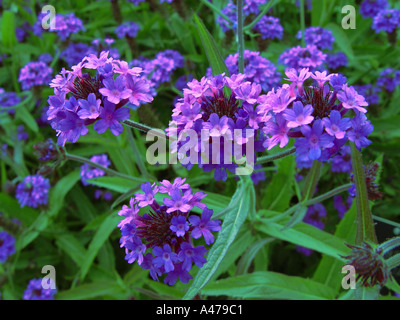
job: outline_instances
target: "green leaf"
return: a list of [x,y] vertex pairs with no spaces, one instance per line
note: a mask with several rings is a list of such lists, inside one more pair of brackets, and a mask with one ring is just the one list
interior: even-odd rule
[[209,32],[200,18],[194,13],[194,19],[201,39],[202,43],[204,49],[211,67],[212,71],[214,75],[225,73],[225,75],[229,76],[229,72],[222,57],[218,48],[212,36]]
[[63,250],[66,254],[70,256],[73,261],[79,266],[82,264],[86,256],[86,251],[84,247],[79,241],[76,237],[71,234],[63,234],[56,238],[56,243],[59,248]]
[[121,193],[125,193],[131,189],[137,187],[144,182],[140,180],[139,178],[137,182],[119,177],[114,177],[104,176],[102,177],[95,178],[91,179],[88,179],[89,182],[94,185],[114,191]]
[[255,224],[256,230],[260,231],[270,236],[301,246],[323,253],[338,259],[343,260],[340,256],[344,256],[349,253],[349,249],[344,245],[344,241],[334,236],[311,225],[304,223],[300,223],[292,228],[281,231],[284,225],[288,219],[282,219],[282,221],[278,223],[274,222],[269,222],[262,218],[259,223]]
[[16,117],[22,120],[26,125],[29,128],[36,133],[40,132],[39,131],[39,128],[36,121],[29,111],[25,108],[25,107],[21,106],[17,108],[16,109]]
[[242,183],[246,183],[243,193],[238,196],[240,196],[240,200],[236,206],[230,211],[226,215],[223,223],[222,228],[219,232],[217,239],[210,250],[207,255],[207,262],[199,271],[190,287],[184,297],[186,300],[192,299],[204,286],[211,278],[221,263],[227,253],[230,246],[235,239],[239,230],[246,218],[249,210],[250,192],[249,190],[250,180],[245,181],[241,180],[238,184],[238,188],[241,188]]
[[353,50],[351,44],[351,42],[346,34],[343,29],[336,24],[332,23],[330,23],[325,27],[330,30],[331,30],[336,42],[336,43],[340,49],[340,50],[344,52],[350,60],[354,60],[354,55]]
[[114,281],[101,281],[92,283],[88,284],[85,284],[66,291],[61,291],[54,297],[58,300],[76,300],[91,299],[102,296],[107,295],[111,295],[120,293],[123,289]]
[[307,212],[308,208],[308,207],[300,205],[288,222],[284,227],[282,230],[283,231],[287,229],[291,228],[301,222],[302,222]]
[[213,296],[220,296],[220,295],[243,299],[261,299],[265,300],[270,299],[301,300],[319,300],[334,299],[334,294],[332,289],[317,282],[311,280],[298,277],[290,276],[274,272],[263,271],[265,272],[257,272],[250,274],[233,277],[213,282],[209,284],[202,290],[202,294]]
[[122,218],[118,215],[116,210],[106,218],[100,226],[94,236],[88,248],[86,257],[82,264],[81,271],[80,280],[83,281],[89,270],[100,249],[111,234],[116,228],[118,223]]
[[17,42],[15,32],[15,15],[13,12],[9,11],[4,11],[1,18],[2,22],[1,27],[2,40],[4,47],[9,48],[13,47]]

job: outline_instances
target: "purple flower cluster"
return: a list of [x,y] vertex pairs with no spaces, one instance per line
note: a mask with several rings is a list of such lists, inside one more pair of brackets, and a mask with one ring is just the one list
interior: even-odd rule
[[[87,180],[98,177],[104,176],[105,172],[102,170],[98,168],[96,168],[86,163],[81,166],[81,180],[83,185],[86,186],[90,184]],[[89,159],[91,161],[100,165],[106,168],[108,168],[111,164],[106,154],[103,154],[99,155],[95,155]]]
[[99,56],[91,55],[84,58],[79,64],[72,67],[72,71],[62,70],[50,84],[54,89],[55,94],[48,98],[49,108],[47,115],[53,129],[57,131],[59,145],[65,145],[66,140],[75,143],[80,136],[88,133],[88,125],[95,123],[93,128],[99,135],[109,129],[116,136],[122,133],[123,128],[120,122],[130,117],[129,108],[124,106],[129,102],[134,105],[138,106],[143,103],[150,103],[153,99],[149,93],[149,82],[141,76],[142,68],[129,68],[128,63],[124,61],[116,60],[108,56],[109,51],[102,51]]
[[68,65],[77,65],[84,57],[89,55],[92,54],[96,54],[97,52],[93,47],[85,43],[72,43],[72,42],[62,51],[60,56],[66,61]]
[[[245,76],[245,80],[261,85],[262,91],[268,91],[275,87],[279,85],[281,81],[281,74],[277,70],[276,66],[271,62],[267,59],[261,56],[259,52],[246,50],[244,52],[244,63],[245,67],[244,72]],[[238,74],[238,60],[239,56],[237,52],[236,54],[230,55],[225,59],[225,63],[227,67],[230,74]],[[208,74],[211,75],[211,68]]]
[[53,70],[45,62],[39,61],[33,61],[25,65],[20,71],[19,78],[18,80],[21,84],[23,90],[28,90],[32,87],[36,86],[47,85],[51,81],[52,75]]
[[[232,21],[234,22],[233,28],[234,30],[236,29],[237,19],[237,10],[236,6],[233,2],[229,1],[228,4],[220,11],[224,14]],[[217,19],[217,23],[222,29],[225,32],[229,31],[232,28],[227,20],[226,20],[219,15],[218,15]]]
[[[14,114],[15,110],[14,106],[20,103],[21,101],[20,97],[14,92],[6,92],[4,89],[0,88],[0,107],[2,108],[6,108],[6,111],[10,114]],[[4,109],[0,109],[0,113],[4,111]]]
[[344,172],[350,174],[351,174],[352,170],[351,154],[351,150],[349,145],[344,145],[336,155],[332,157],[330,162],[331,166],[331,171],[334,172]]
[[378,32],[384,31],[388,33],[392,33],[393,32],[398,28],[400,27],[400,10],[398,9],[384,9],[379,11],[377,15],[374,17],[372,25],[372,29],[375,30],[375,33],[380,33]]
[[76,17],[74,13],[69,13],[71,14],[64,14],[66,15],[58,14],[56,15],[55,30],[62,41],[63,41],[70,37],[71,34],[74,34],[80,31],[84,31],[82,20]]
[[322,67],[322,66],[325,61],[327,55],[321,51],[314,45],[308,45],[304,48],[299,46],[287,49],[280,55],[279,59],[285,66],[289,68],[293,68],[298,70],[304,68],[308,68],[312,71],[317,70]]
[[373,18],[378,14],[380,10],[386,9],[389,5],[387,0],[364,0],[361,4],[360,10],[360,14],[365,18]]
[[[176,138],[171,151],[176,152],[182,163],[189,171],[195,163],[207,173],[215,169],[214,176],[217,181],[227,179],[227,171],[236,172],[237,167],[236,160],[246,156],[248,163],[254,164],[248,157],[256,157],[254,151],[263,151],[262,142],[262,137],[258,136],[259,130],[268,118],[265,118],[265,108],[262,104],[264,96],[260,96],[261,88],[259,84],[244,81],[245,75],[239,74],[228,77],[223,74],[212,77],[204,77],[200,80],[192,80],[183,91],[184,97],[178,100],[173,111],[172,120],[166,134]],[[247,142],[254,142],[254,147],[252,151],[247,151]],[[225,94],[224,87],[229,88],[230,95]]]
[[[369,105],[378,105],[380,100],[380,98],[379,94],[382,90],[380,88],[371,84],[366,84],[364,85],[356,85],[354,86],[357,91],[358,92],[363,96],[364,96]],[[383,87],[386,87],[385,82],[386,78],[382,78],[381,80],[382,82],[380,83],[384,84]],[[392,83],[388,86],[392,87]],[[399,80],[400,80],[400,78],[399,76]],[[379,83],[379,78],[378,81]],[[399,74],[400,75],[400,71]],[[400,85],[400,81],[399,82]]]
[[137,23],[129,21],[127,21],[120,25],[115,29],[115,33],[119,39],[126,37],[135,38],[140,28],[140,27]]
[[[308,209],[305,217],[303,221],[303,222],[311,225],[317,228],[322,230],[324,228],[325,224],[321,219],[327,216],[327,212],[325,208],[321,203],[316,203],[318,204],[311,205]],[[311,249],[300,246],[297,246],[297,251],[304,254],[304,255],[309,256],[311,255],[313,251]]]
[[39,278],[37,279],[31,279],[23,295],[23,300],[54,300],[54,295],[58,292],[56,291],[58,290],[49,288],[50,289],[44,289],[42,285],[42,280],[44,279]]
[[284,30],[281,24],[280,23],[280,19],[276,17],[270,16],[263,16],[257,23],[254,27],[261,35],[262,39],[282,39]]
[[[160,185],[146,183],[141,185],[142,193],[138,193],[130,199],[130,206],[124,205],[118,214],[124,217],[117,226],[121,229],[120,245],[125,248],[126,260],[130,263],[136,261],[143,269],[150,270],[150,274],[153,279],[158,281],[158,277],[165,274],[164,282],[173,285],[179,278],[182,283],[188,283],[192,277],[189,272],[194,264],[201,268],[206,261],[205,256],[207,249],[202,245],[195,245],[194,239],[204,238],[205,244],[210,245],[215,241],[212,233],[221,230],[220,221],[216,220],[210,220],[213,213],[201,200],[206,196],[202,191],[194,192],[184,179],[178,177],[172,183],[164,179]],[[200,208],[203,213],[199,216],[191,212],[194,207]],[[158,193],[166,196],[162,201],[154,199]],[[139,215],[140,210],[145,213]]]
[[48,195],[50,187],[49,179],[45,178],[38,174],[25,177],[23,181],[18,184],[16,188],[16,197],[21,207],[28,206],[34,208],[36,208],[41,205],[47,205],[48,201]]
[[340,68],[340,67],[344,67],[347,66],[348,62],[347,56],[342,52],[337,52],[335,53],[327,53],[326,59],[325,62],[329,70],[336,70]]
[[[305,29],[305,31],[304,38],[307,45],[315,45],[318,49],[323,50],[327,49],[332,50],[332,46],[335,40],[331,31],[323,28],[321,27],[309,27]],[[297,35],[297,38],[300,39],[302,38],[302,31],[300,30]]]
[[0,231],[0,263],[4,264],[5,262],[8,258],[10,256],[16,252],[15,247],[15,238],[10,234],[5,231]]
[[243,7],[243,11],[245,16],[252,14],[258,15],[260,12],[260,6],[268,2],[270,0],[244,0]]
[[400,83],[400,70],[395,70],[391,68],[387,68],[380,73],[380,75],[377,80],[377,85],[385,90],[389,92],[393,92]]
[[[338,153],[348,140],[354,142],[358,149],[367,146],[372,142],[366,138],[373,131],[373,127],[364,114],[368,111],[364,107],[368,105],[364,97],[358,94],[352,86],[348,86],[346,78],[339,74],[329,74],[325,71],[312,73],[307,69],[303,69],[299,72],[294,69],[287,69],[286,74],[291,85],[286,84],[277,90],[273,90],[268,93],[264,103],[271,112],[270,119],[264,128],[264,132],[269,138],[263,143],[268,150],[278,144],[282,149],[288,142],[288,137],[296,138],[295,143],[298,167],[310,167],[313,160],[327,161]],[[304,82],[311,78],[315,84],[305,86]],[[354,111],[352,118],[345,116],[350,109]]]
[[[103,51],[108,51],[110,56],[114,59],[120,59],[120,54],[117,48],[112,48],[111,46],[115,41],[115,40],[111,38],[107,38],[101,39],[103,38],[99,38],[92,40],[92,42],[91,43],[94,49],[94,54],[99,54]],[[90,55],[91,51],[90,53],[89,51],[87,55]]]
[[353,197],[349,196],[347,198],[346,202],[344,202],[342,196],[340,195],[338,195],[333,197],[334,204],[333,204],[335,209],[338,211],[339,218],[342,219],[347,211],[349,210],[352,205],[353,201]]
[[184,66],[184,58],[179,52],[175,50],[168,49],[158,53],[153,60],[144,59],[140,60],[134,60],[130,65],[141,67],[143,70],[144,76],[146,76],[153,84],[154,89],[158,88],[162,84],[171,81],[171,78],[175,70]]

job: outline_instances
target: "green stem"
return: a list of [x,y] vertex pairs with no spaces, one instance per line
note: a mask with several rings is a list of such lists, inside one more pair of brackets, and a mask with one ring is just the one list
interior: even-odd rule
[[148,133],[150,130],[153,135],[166,140],[170,139],[170,138],[166,136],[165,132],[160,129],[156,129],[148,126],[141,123],[136,122],[132,120],[123,120],[122,123],[132,128],[137,129],[143,132]]
[[302,36],[301,40],[302,42],[302,46],[304,47],[306,46],[305,41],[305,37],[304,39],[305,33],[305,17],[304,0],[300,0],[300,21]]
[[400,246],[400,237],[396,237],[391,239],[390,239],[379,245],[379,247],[382,251],[382,255],[384,255],[388,252],[395,248]]
[[390,270],[395,268],[399,266],[400,266],[400,253],[393,256],[386,260],[387,265],[389,269]]
[[119,172],[112,169],[107,168],[97,163],[93,162],[86,158],[66,153],[65,156],[66,159],[83,163],[86,163],[93,167],[97,168],[103,171],[112,176],[117,176],[129,180],[137,182],[139,181],[141,182],[146,180],[144,179],[130,176]]
[[271,162],[278,159],[283,158],[294,153],[296,150],[295,146],[291,148],[278,153],[271,155],[263,156],[258,158],[256,163],[258,164],[262,164],[266,163]]
[[237,3],[237,31],[238,51],[238,71],[239,73],[244,74],[244,45],[243,24],[243,19],[244,21],[243,12],[243,0],[238,0]]
[[202,3],[207,6],[212,10],[222,17],[223,19],[227,21],[232,25],[234,24],[234,22],[220,10],[215,6],[207,0],[201,0]]
[[314,160],[311,168],[306,178],[305,184],[305,188],[303,191],[303,198],[302,200],[303,202],[308,200],[311,199],[315,191],[320,175],[321,168],[321,164],[318,160]]
[[367,188],[365,180],[365,174],[361,154],[358,150],[353,142],[350,143],[351,149],[352,166],[353,170],[354,180],[356,188],[357,221],[357,230],[355,242],[356,244],[360,244],[364,241],[369,241],[377,244],[377,240],[374,228],[374,224],[371,213],[369,203]]
[[140,153],[135,140],[132,133],[132,130],[128,130],[128,140],[131,148],[135,156],[135,159],[139,170],[142,176],[143,176],[151,180],[155,180],[154,179],[150,174],[147,169],[143,160]]

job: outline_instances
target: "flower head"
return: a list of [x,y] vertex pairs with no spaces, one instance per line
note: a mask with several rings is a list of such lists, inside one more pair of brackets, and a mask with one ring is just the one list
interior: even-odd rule
[[[23,300],[54,300],[54,295],[56,294],[57,290],[55,289],[51,289],[51,287],[47,289],[44,288],[42,284],[43,280],[44,279],[38,278],[40,279],[33,279],[29,282],[27,287],[24,292],[23,296]],[[50,286],[52,285],[51,283]]]
[[48,195],[50,187],[49,179],[37,174],[38,175],[34,175],[25,177],[23,181],[18,184],[16,190],[16,197],[21,207],[28,206],[36,209],[40,205],[47,205],[48,201]]

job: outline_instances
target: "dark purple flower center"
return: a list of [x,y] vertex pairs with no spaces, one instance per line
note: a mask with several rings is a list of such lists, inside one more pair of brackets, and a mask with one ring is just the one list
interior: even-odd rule
[[33,295],[40,296],[41,296],[42,292],[41,289],[34,289],[33,291]]
[[3,245],[4,241],[4,239],[0,239],[0,247]]
[[336,98],[336,92],[331,93],[331,92],[327,93],[324,97],[323,89],[315,87],[311,87],[307,86],[304,89],[304,96],[300,97],[300,99],[304,105],[311,104],[314,110],[311,116],[322,118],[329,116],[330,113],[334,106]]
[[202,117],[204,121],[208,121],[210,115],[214,113],[220,117],[226,116],[231,119],[236,120],[235,114],[237,111],[239,103],[232,94],[228,99],[225,95],[221,89],[215,96],[211,97],[205,97],[206,100],[201,103],[201,107],[204,112]]
[[102,83],[100,78],[97,76],[93,78],[88,74],[84,74],[82,78],[77,78],[74,83],[70,89],[71,90],[71,94],[77,99],[82,99],[86,100],[88,96],[90,93],[94,93],[96,97],[96,99],[101,99],[101,95],[99,91],[100,88],[104,87]]

